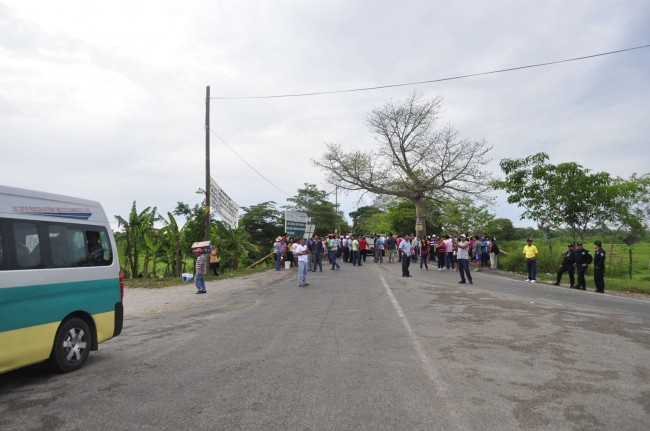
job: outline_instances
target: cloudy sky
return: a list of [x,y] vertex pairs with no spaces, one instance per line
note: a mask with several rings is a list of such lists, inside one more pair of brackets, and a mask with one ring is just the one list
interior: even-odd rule
[[[548,152],[551,163],[574,161],[591,170],[624,177],[650,172],[649,140],[650,136],[650,48],[550,66],[444,82],[368,91],[295,98],[225,100],[218,97],[275,95],[343,90],[437,79],[573,58],[650,44],[650,1],[515,1],[298,1],[90,1],[0,0],[0,184],[100,200],[109,216],[127,216],[134,200],[139,209],[154,205],[164,214],[179,202],[200,203],[203,197],[194,192],[205,183],[205,90],[211,85],[211,175],[241,207],[272,200],[281,205],[307,182],[325,188],[322,172],[310,165],[309,159],[323,154],[326,142],[341,144],[346,150],[369,148],[373,141],[364,120],[370,110],[390,99],[401,100],[416,90],[428,97],[444,97],[441,125],[452,124],[465,139],[484,140],[493,147],[489,169],[499,176],[498,160]],[[531,223],[519,221],[520,210],[499,197],[491,211],[521,227]],[[337,196],[345,214],[356,209],[356,196]],[[260,177],[242,158],[270,181]]]

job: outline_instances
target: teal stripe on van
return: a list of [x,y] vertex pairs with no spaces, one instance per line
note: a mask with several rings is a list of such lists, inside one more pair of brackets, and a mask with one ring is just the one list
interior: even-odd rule
[[79,310],[92,314],[114,311],[115,303],[120,301],[120,288],[118,278],[109,279],[18,287],[0,289],[0,332],[12,330],[60,321],[71,312]]

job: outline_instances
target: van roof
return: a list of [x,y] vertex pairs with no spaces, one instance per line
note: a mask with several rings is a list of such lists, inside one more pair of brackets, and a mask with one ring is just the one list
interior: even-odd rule
[[85,220],[104,223],[109,222],[99,202],[90,200],[44,192],[18,188],[0,185],[0,216],[29,216],[63,218],[70,218],[78,220]]

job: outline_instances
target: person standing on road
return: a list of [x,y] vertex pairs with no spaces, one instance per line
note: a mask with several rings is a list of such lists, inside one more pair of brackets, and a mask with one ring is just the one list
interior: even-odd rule
[[441,271],[445,269],[446,253],[446,249],[444,237],[441,234],[435,246],[436,251],[438,254],[438,270]]
[[397,249],[398,253],[397,252],[398,258],[398,262],[400,262],[401,264],[402,258],[402,253],[399,251],[401,243],[403,240],[403,236],[398,234],[396,240]]
[[350,238],[351,243],[352,257],[352,262],[353,266],[362,266],[360,256],[360,244],[357,236],[354,236]]
[[386,248],[388,256],[388,263],[394,263],[395,259],[397,242],[392,233],[389,233],[386,242]]
[[477,272],[481,271],[482,261],[482,255],[481,250],[482,250],[480,238],[477,234],[474,238],[474,255],[476,266],[474,270],[476,272]]
[[220,259],[216,247],[213,247],[210,254],[210,267],[213,273],[213,275],[218,276],[218,270],[220,266]]
[[304,287],[308,285],[307,280],[307,269],[309,261],[308,251],[307,247],[305,243],[305,238],[303,237],[298,240],[293,246],[293,254],[297,257],[298,265],[298,279],[299,287]]
[[322,263],[325,251],[325,246],[320,239],[318,235],[314,235],[312,239],[312,271],[316,272],[317,267],[322,273]]
[[575,254],[573,242],[567,245],[568,249],[562,256],[563,260],[558,270],[557,275],[556,281],[553,285],[559,286],[564,272],[568,272],[570,281],[570,288],[574,288],[575,280],[574,274],[575,270]]
[[429,256],[429,243],[425,236],[423,237],[420,242],[420,270],[423,270],[423,266],[425,267],[427,271],[429,270],[427,261]]
[[275,256],[276,270],[279,271],[282,269],[282,258],[284,254],[283,238],[279,236],[276,240],[274,244],[274,250]]
[[402,277],[411,277],[409,272],[409,268],[411,260],[411,242],[405,239],[400,242],[398,249],[401,257],[402,269]]
[[489,250],[490,246],[490,242],[489,239],[485,233],[481,241],[481,252],[482,262],[481,266],[484,268],[490,268],[491,270],[490,254]]
[[594,244],[595,248],[595,252],[593,261],[594,265],[594,281],[596,289],[596,293],[604,293],[605,285],[604,283],[605,265],[606,254],[604,248],[603,250],[601,241],[595,241]]
[[495,238],[490,238],[489,252],[491,269],[495,270],[496,269],[498,268],[497,261],[500,251]]
[[203,248],[197,248],[193,250],[196,257],[195,270],[195,285],[197,289],[197,294],[206,293],[205,278],[207,271],[207,264],[205,255],[203,253]]
[[343,261],[346,262],[351,262],[350,243],[349,237],[348,235],[344,235],[342,239],[342,243]]
[[447,254],[445,257],[445,266],[447,270],[452,269],[454,269],[454,241],[449,235],[445,235],[445,250],[447,250]]
[[331,266],[330,270],[340,269],[340,265],[337,263],[336,258],[337,260],[338,249],[340,244],[336,237],[336,235],[332,235],[331,238],[330,245],[328,249],[329,251],[329,259],[332,266]]
[[359,248],[361,256],[361,260],[365,263],[366,259],[368,244],[367,240],[365,236],[361,236],[359,240]]
[[527,281],[534,283],[536,282],[536,260],[538,253],[536,246],[532,244],[533,240],[529,238],[526,244],[523,249],[523,256],[525,260],[528,273],[528,277]]
[[462,284],[466,283],[465,277],[466,275],[468,283],[473,285],[473,281],[469,267],[469,253],[470,243],[467,239],[466,234],[461,234],[460,239],[457,244],[457,261],[461,280],[458,282]]
[[586,286],[585,273],[588,267],[588,265],[592,263],[593,258],[589,252],[583,248],[583,242],[577,242],[577,249],[575,253],[575,264],[577,272],[577,280],[578,284],[575,288],[577,289],[586,290]]
[[378,262],[383,263],[383,257],[384,239],[381,235],[376,235],[375,237],[374,258],[374,262],[376,263]]
[[413,262],[417,264],[420,247],[420,241],[419,237],[415,236],[415,234],[411,234],[410,240],[411,242],[412,249],[411,253],[412,253],[411,257]]

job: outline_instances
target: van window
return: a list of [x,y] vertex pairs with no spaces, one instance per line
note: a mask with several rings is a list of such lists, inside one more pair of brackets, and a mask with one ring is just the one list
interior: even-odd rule
[[5,262],[4,252],[4,248],[3,233],[2,226],[0,223],[0,267],[3,267]]
[[13,224],[14,243],[16,248],[16,261],[19,268],[32,268],[40,265],[41,261],[38,233],[37,227],[35,223],[23,222],[18,222]]
[[[7,242],[0,237],[0,269],[68,268],[84,266],[105,266],[113,264],[113,256],[109,233],[104,227],[39,221],[33,222],[20,220],[8,220],[6,224],[7,232],[13,233],[13,242],[8,242],[12,247],[12,253],[8,253],[1,248],[7,246]],[[2,224],[0,220],[0,233]]]

